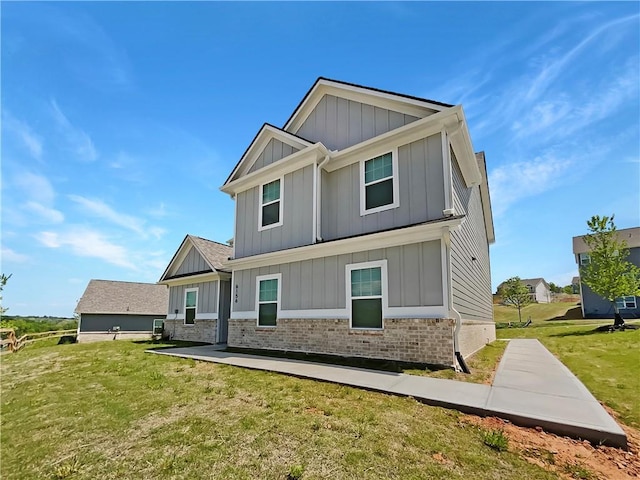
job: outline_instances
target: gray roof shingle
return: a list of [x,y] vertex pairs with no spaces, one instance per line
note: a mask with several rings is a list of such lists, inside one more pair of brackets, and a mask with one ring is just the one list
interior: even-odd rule
[[233,250],[232,247],[196,236],[192,235],[188,235],[188,237],[207,262],[216,270],[229,271],[223,265],[232,254]]
[[141,314],[166,316],[168,309],[168,286],[155,284],[102,280],[91,279],[82,297],[78,302],[75,312],[81,314]]

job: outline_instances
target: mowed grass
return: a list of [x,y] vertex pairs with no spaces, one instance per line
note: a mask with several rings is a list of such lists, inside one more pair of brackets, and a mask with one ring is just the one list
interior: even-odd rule
[[546,479],[558,477],[528,463],[513,452],[497,452],[483,443],[483,431],[465,423],[458,412],[426,406],[414,400],[276,374],[144,353],[150,345],[121,341],[90,344],[31,346],[18,353],[2,356],[1,439],[0,476],[4,479],[68,478],[87,479],[149,478],[310,479],[523,479]]
[[[521,310],[522,321],[525,323],[530,316],[533,323],[544,322],[569,322],[577,320],[591,324],[592,320],[583,320],[580,305],[574,302],[555,302],[553,303],[535,303],[524,306]],[[494,319],[496,323],[518,322],[519,320],[517,307],[502,305],[494,305]]]
[[608,325],[614,320],[595,320],[591,319],[582,321],[592,324],[587,326],[543,323],[532,325],[526,328],[509,328],[496,330],[498,338],[537,338],[553,353],[580,379],[596,398],[617,412],[621,421],[635,428],[640,428],[640,330],[619,331],[610,333],[598,332],[593,324]]

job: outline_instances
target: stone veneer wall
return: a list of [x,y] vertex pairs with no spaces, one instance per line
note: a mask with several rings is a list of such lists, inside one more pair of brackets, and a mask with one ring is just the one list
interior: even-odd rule
[[349,329],[349,319],[278,319],[276,327],[257,327],[255,319],[229,319],[228,347],[293,351],[424,363],[454,366],[453,328],[455,323],[452,319],[385,319],[383,331]]
[[164,319],[164,333],[169,335],[171,339],[196,342],[202,342],[216,344],[217,326],[217,320],[200,320],[196,319],[194,325],[185,325],[183,319],[174,320],[168,319]]

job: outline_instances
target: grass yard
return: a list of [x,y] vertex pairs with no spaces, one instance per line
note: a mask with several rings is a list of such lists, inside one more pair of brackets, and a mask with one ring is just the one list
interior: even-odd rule
[[[640,428],[640,374],[638,370],[640,363],[640,330],[608,333],[596,332],[594,325],[586,326],[542,323],[534,324],[528,328],[497,329],[497,338],[537,338],[573,372],[598,399],[617,412],[621,421],[637,429]],[[610,324],[613,320],[586,320],[590,323]]]
[[486,430],[466,423],[456,411],[426,406],[410,398],[400,398],[305,379],[144,353],[147,344],[121,341],[90,344],[30,346],[18,353],[2,356],[1,439],[0,476],[4,479],[232,478],[245,479],[377,479],[381,478],[414,479],[549,479],[557,477],[512,452],[499,452],[485,445]]
[[[574,302],[555,302],[553,303],[534,303],[526,305],[521,309],[522,321],[526,322],[527,318],[531,317],[533,323],[544,322],[562,322],[578,320],[592,324],[592,320],[583,320],[580,305]],[[512,306],[498,305],[494,305],[494,319],[496,323],[519,322],[518,309]]]

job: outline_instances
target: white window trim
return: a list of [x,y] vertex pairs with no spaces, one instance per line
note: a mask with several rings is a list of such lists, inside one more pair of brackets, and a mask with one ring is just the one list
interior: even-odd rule
[[581,253],[578,255],[579,259],[579,265],[581,266],[585,266],[591,263],[590,256],[588,253]]
[[[260,185],[259,191],[258,204],[258,231],[262,231],[281,226],[283,225],[283,215],[284,193],[284,176],[271,180]],[[277,202],[275,201],[280,201],[279,208],[279,221],[275,223],[264,226],[262,225],[263,207],[271,204]],[[279,200],[274,201],[263,204],[262,200],[263,198],[263,190],[264,186],[278,180],[280,181],[280,195]]]
[[[636,309],[637,307],[636,297],[634,296],[622,296],[624,297],[619,297],[616,301],[617,308],[620,310],[625,309]],[[633,303],[633,306],[627,306],[627,299],[631,299]],[[631,301],[628,302],[631,303]]]
[[[256,326],[260,328],[276,328],[277,325],[259,325],[259,308],[260,302],[259,298],[260,292],[260,282],[262,281],[276,279],[278,280],[277,302],[276,315],[276,320],[280,317],[281,309],[282,274],[280,273],[276,274],[264,275],[256,276],[255,308],[254,314],[256,319]],[[274,303],[272,302],[263,302],[266,303]]]
[[[349,328],[355,330],[370,330],[379,331],[384,330],[384,321],[388,314],[388,290],[387,259],[374,261],[346,265],[345,270],[345,277],[346,309],[348,313],[349,321]],[[352,302],[353,298],[351,294],[351,271],[369,268],[381,267],[382,309],[382,324],[380,328],[371,328],[353,327],[352,322]],[[369,297],[365,296],[363,297],[356,297],[357,299],[380,298],[377,296],[373,296]]]
[[[198,314],[199,292],[199,287],[193,288],[188,288],[184,290],[183,313],[183,325],[187,326],[191,326],[195,325],[195,320],[196,322]],[[187,297],[187,293],[196,291],[196,300],[194,320],[193,324],[186,323],[186,312],[187,308],[186,303]]]
[[[360,216],[363,216],[399,207],[399,183],[398,160],[398,148],[396,147],[379,155],[369,158],[361,159],[360,164]],[[394,201],[390,204],[384,205],[370,209],[366,209],[365,169],[365,162],[386,154],[391,152],[392,160],[392,171],[393,169],[392,179],[393,197]],[[389,179],[388,178],[377,180],[371,184],[376,183]]]

